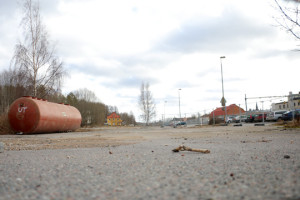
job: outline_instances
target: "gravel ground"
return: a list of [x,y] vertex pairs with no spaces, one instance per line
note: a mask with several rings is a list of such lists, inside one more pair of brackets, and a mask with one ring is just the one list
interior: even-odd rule
[[[235,127],[232,133],[228,127],[215,127],[208,130],[213,134],[204,134],[205,129],[177,129],[175,134],[171,128],[160,129],[164,137],[149,137],[153,130],[143,130],[141,134],[148,134],[147,139],[132,144],[110,147],[78,148],[10,151],[0,152],[0,199],[65,199],[69,200],[76,199],[273,199],[281,199],[296,200],[300,198],[300,130],[270,130],[266,127],[254,127],[247,131],[243,128]],[[211,150],[209,154],[182,151],[174,154],[171,150],[182,144],[194,148],[205,148]],[[185,132],[195,131],[194,137],[185,137]]]

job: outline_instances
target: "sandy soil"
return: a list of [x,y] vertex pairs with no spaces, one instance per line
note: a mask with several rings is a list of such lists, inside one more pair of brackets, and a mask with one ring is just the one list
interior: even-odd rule
[[[264,141],[264,135],[266,136],[276,132],[286,131],[293,132],[300,132],[299,129],[284,130],[282,127],[278,127],[270,124],[260,127],[256,127],[252,124],[245,124],[240,127],[235,127],[232,125],[224,127],[219,126],[213,127],[209,126],[195,127],[177,127],[179,128],[166,127],[162,128],[158,127],[106,127],[90,129],[81,129],[76,132],[66,133],[36,134],[32,135],[0,135],[0,141],[5,144],[5,150],[30,150],[53,149],[83,148],[92,147],[104,147],[124,145],[136,143],[147,140],[166,139],[180,139],[184,138],[188,139],[197,138],[224,137],[229,135],[240,136],[244,136],[248,134],[254,134],[259,133],[262,137],[261,142],[269,142],[266,140]],[[245,140],[240,139],[244,142],[253,142]]]

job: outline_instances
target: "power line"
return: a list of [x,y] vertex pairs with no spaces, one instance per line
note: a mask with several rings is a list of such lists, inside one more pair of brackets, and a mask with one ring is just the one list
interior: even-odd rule
[[288,95],[284,95],[282,96],[272,96],[258,97],[247,97],[249,98],[245,97],[245,99],[256,99],[269,98],[277,98],[288,97]]

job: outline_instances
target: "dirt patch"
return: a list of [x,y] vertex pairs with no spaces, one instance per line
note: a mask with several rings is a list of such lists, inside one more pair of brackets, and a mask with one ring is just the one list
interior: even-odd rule
[[[267,136],[276,132],[282,133],[281,129],[273,126],[257,127],[250,126],[236,127],[231,126],[221,127],[204,126],[204,127],[171,128],[171,127],[162,128],[156,127],[109,127],[86,129],[81,129],[80,132],[43,134],[27,135],[0,135],[0,141],[4,143],[5,147],[5,150],[30,150],[53,149],[84,148],[117,146],[137,143],[145,140],[168,139],[186,140],[196,138],[203,138],[208,139],[214,137],[222,137],[227,138],[231,136],[235,136],[244,137],[248,135],[256,135],[256,133],[262,134]],[[259,141],[254,142],[269,142],[271,141],[263,138]],[[246,143],[254,140],[242,140],[240,141]],[[294,130],[298,132],[300,130]]]
[[96,137],[84,137],[80,138],[74,138],[62,139],[40,138],[22,138],[8,139],[4,140],[5,148],[5,150],[30,150],[53,149],[57,149],[78,148],[102,147],[107,146],[117,146],[123,144],[130,144],[130,142],[122,141],[120,141],[116,139],[107,139]]
[[143,140],[143,137],[134,135],[130,135],[126,133],[119,133],[114,129],[109,130],[109,131],[101,129],[95,129],[93,130],[88,130],[88,132],[81,132],[59,133],[46,134],[24,135],[4,135],[0,137],[0,141],[5,144],[5,150],[30,150],[53,149],[83,148],[100,147],[112,146],[116,146],[130,144]]

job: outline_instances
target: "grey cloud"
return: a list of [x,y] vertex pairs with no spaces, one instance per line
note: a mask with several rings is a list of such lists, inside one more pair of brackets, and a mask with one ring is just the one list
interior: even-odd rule
[[276,49],[272,49],[264,50],[256,52],[255,53],[255,54],[251,56],[254,58],[268,58],[280,56],[287,57],[290,59],[299,59],[300,51],[299,53],[299,49],[297,52],[297,46],[295,47],[292,48],[294,49],[280,50]]
[[17,8],[21,5],[19,1],[15,0],[0,0],[0,14],[1,12],[0,17],[1,15],[0,19],[3,18],[7,18],[7,19],[11,17],[16,11],[17,13]]
[[192,83],[187,80],[182,80],[177,82],[174,84],[175,89],[176,88],[182,88],[180,89],[188,88],[192,88],[198,85],[195,85],[197,84]]
[[204,92],[207,93],[220,93],[221,89],[221,86],[220,89],[208,89]]
[[[95,64],[87,63],[83,63],[85,64],[77,65],[73,64],[69,65],[66,66],[68,71],[82,72],[100,80],[103,79],[103,81],[100,81],[102,85],[108,88],[139,88],[141,83],[144,82],[148,82],[151,84],[149,85],[158,83],[158,79],[154,78],[156,77],[151,77],[146,74],[139,74],[137,69],[135,68],[131,69],[123,66],[115,67],[112,69],[107,66],[99,66]],[[106,81],[109,76],[110,81]]]
[[157,79],[153,77],[138,76],[137,74],[132,75],[126,74],[128,75],[123,75],[116,78],[114,82],[114,84],[107,85],[107,87],[120,88],[140,88],[140,86],[142,83],[143,82],[148,82],[150,85],[151,88],[151,85],[158,83],[158,79]]
[[237,77],[231,77],[224,79],[224,81],[229,82],[240,82],[245,81],[245,79]]
[[[0,12],[2,17],[9,18],[15,13],[17,12],[21,12],[23,8],[23,3],[26,1],[22,0],[0,0]],[[39,2],[41,15],[53,13],[54,9],[55,11],[60,0],[55,0],[47,1],[43,0],[41,1],[37,1]],[[36,1],[38,0],[34,1],[32,2],[38,2]]]
[[147,51],[149,52],[144,52],[140,54],[139,54],[123,57],[116,58],[125,66],[131,68],[137,66],[141,67],[145,67],[149,68],[150,67],[154,69],[154,70],[157,69],[161,68],[161,66],[170,62],[171,61],[175,61],[173,60],[177,57],[173,55],[175,54],[161,53],[163,52]]
[[200,78],[206,77],[208,75],[212,73],[213,73],[215,72],[211,70],[213,69],[208,69],[204,70],[197,74],[197,77]]
[[44,14],[49,15],[47,14],[51,15],[56,13],[57,7],[59,4],[59,0],[53,0],[47,1],[43,0],[45,1],[39,1],[40,7],[40,9],[42,13],[42,15]]
[[180,52],[212,51],[218,52],[231,52],[245,49],[249,45],[249,41],[262,37],[269,37],[272,33],[272,29],[266,25],[260,24],[245,17],[242,14],[235,10],[227,9],[221,17],[217,18],[209,18],[190,21],[182,25],[180,29],[167,36],[156,48],[161,51]]
[[89,75],[101,77],[101,76],[105,77],[107,76],[111,76],[115,73],[111,70],[108,70],[108,68],[104,66],[102,67],[100,67],[94,64],[89,63],[85,63],[83,64],[79,64],[81,65],[75,64],[66,64],[66,67],[68,71],[82,72]]
[[219,95],[220,96],[217,95],[215,96],[207,96],[202,98],[201,100],[206,101],[218,101],[216,102],[221,101],[221,96]]

